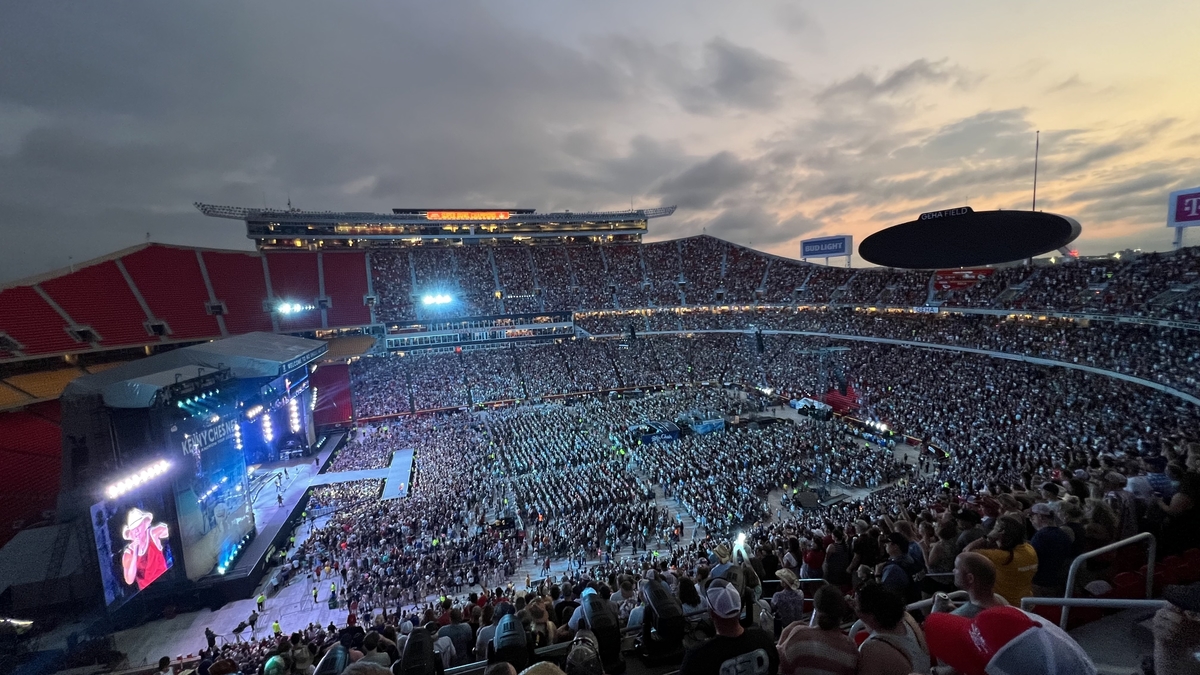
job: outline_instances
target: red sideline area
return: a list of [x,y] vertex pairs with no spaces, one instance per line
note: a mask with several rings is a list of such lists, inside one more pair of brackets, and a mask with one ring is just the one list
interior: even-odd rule
[[0,474],[0,546],[4,545],[21,529],[45,520],[44,512],[55,510],[60,481],[62,446],[59,401],[50,401],[32,405],[17,411],[0,413],[0,465],[5,469]]

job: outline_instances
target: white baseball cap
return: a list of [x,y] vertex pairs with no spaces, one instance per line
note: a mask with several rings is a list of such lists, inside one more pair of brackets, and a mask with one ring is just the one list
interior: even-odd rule
[[738,618],[741,614],[742,604],[741,597],[736,588],[723,579],[714,579],[705,591],[711,612],[716,616],[722,618]]

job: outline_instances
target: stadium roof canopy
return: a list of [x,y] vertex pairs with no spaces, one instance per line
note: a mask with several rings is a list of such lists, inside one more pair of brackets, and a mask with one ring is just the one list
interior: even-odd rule
[[182,380],[192,379],[206,372],[213,373],[227,367],[233,376],[241,379],[272,378],[311,362],[324,354],[327,347],[324,342],[291,336],[255,332],[183,348],[127,363],[100,373],[78,377],[63,392],[63,400],[100,394],[107,406],[115,408],[144,408],[152,405],[160,391]]

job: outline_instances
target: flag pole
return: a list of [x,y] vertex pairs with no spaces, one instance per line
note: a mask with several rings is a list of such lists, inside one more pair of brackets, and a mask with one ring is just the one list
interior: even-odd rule
[[1033,192],[1031,211],[1036,211],[1036,195],[1037,181],[1038,159],[1040,148],[1040,130],[1035,132],[1035,164],[1034,169]]

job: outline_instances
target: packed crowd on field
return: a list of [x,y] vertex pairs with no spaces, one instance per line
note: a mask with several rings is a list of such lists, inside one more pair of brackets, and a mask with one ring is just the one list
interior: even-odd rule
[[[952,290],[935,288],[932,272],[877,269],[856,269],[808,264],[766,254],[704,235],[673,241],[638,244],[556,246],[507,246],[447,248],[424,246],[402,251],[372,253],[372,277],[378,298],[376,312],[382,322],[455,316],[546,311],[616,309],[761,302],[778,303],[921,305],[934,298],[951,306],[1027,310],[1088,311],[1184,320],[1200,319],[1200,290],[1191,287],[1199,278],[1197,247],[1166,253],[1127,252],[1121,256],[1037,260],[1035,265],[998,268],[974,286]],[[448,294],[455,300],[449,305],[424,305],[421,298],[431,294]]]
[[[822,348],[846,343],[802,336],[766,336],[762,354],[750,334],[710,334],[693,338],[645,337],[624,348],[611,341],[580,341],[511,350],[509,354],[463,362],[456,354],[417,357],[428,381],[356,371],[355,401],[370,401],[377,412],[396,412],[394,401],[412,398],[475,402],[471,368],[512,368],[514,383],[494,369],[479,379],[488,400],[523,399],[518,405],[486,411],[405,416],[364,426],[334,462],[336,471],[386,466],[392,452],[405,446],[417,449],[412,493],[408,499],[365,503],[330,489],[316,494],[323,503],[349,503],[304,542],[292,563],[313,582],[315,603],[336,595],[366,630],[350,630],[353,650],[392,663],[409,627],[432,623],[447,666],[483,658],[498,615],[511,611],[548,641],[571,640],[570,614],[584,587],[608,596],[622,622],[639,622],[646,609],[642,586],[653,576],[666,582],[685,608],[708,612],[719,633],[721,621],[703,582],[718,575],[738,532],[747,533],[752,596],[782,574],[784,588],[770,598],[777,632],[769,636],[783,672],[797,672],[798,634],[788,626],[818,586],[789,580],[821,578],[841,592],[858,593],[858,612],[874,636],[905,628],[872,608],[968,586],[991,574],[996,595],[972,593],[967,613],[1035,594],[1061,593],[1072,557],[1143,530],[1159,535],[1161,556],[1200,544],[1200,415],[1178,399],[1114,378],[963,353],[866,343],[822,355]],[[891,448],[863,441],[864,426],[803,418],[754,429],[741,426],[664,443],[640,443],[629,427],[648,420],[671,420],[694,409],[742,415],[764,397],[721,386],[722,381],[748,383],[794,396],[834,388],[840,376],[861,404],[856,417],[886,425],[918,450],[916,465],[899,463]],[[291,669],[304,673],[304,650],[314,659],[349,629],[284,626]],[[788,490],[831,482],[872,492],[819,510],[798,509]],[[224,648],[249,673],[281,650],[270,641]],[[568,559],[567,575],[531,589],[517,572]],[[656,393],[595,394],[538,402],[529,398],[634,385],[671,385]],[[1080,583],[1099,595],[1113,580],[1113,562],[1087,565]],[[876,317],[850,313],[834,317],[849,325],[881,321]],[[424,391],[450,381],[465,383],[455,393]],[[782,314],[758,320],[785,323],[799,319]],[[870,662],[875,649],[847,650]],[[340,490],[372,488],[365,481]]]
[[317,510],[326,508],[346,506],[379,497],[382,489],[382,479],[365,479],[311,487],[307,508]]

